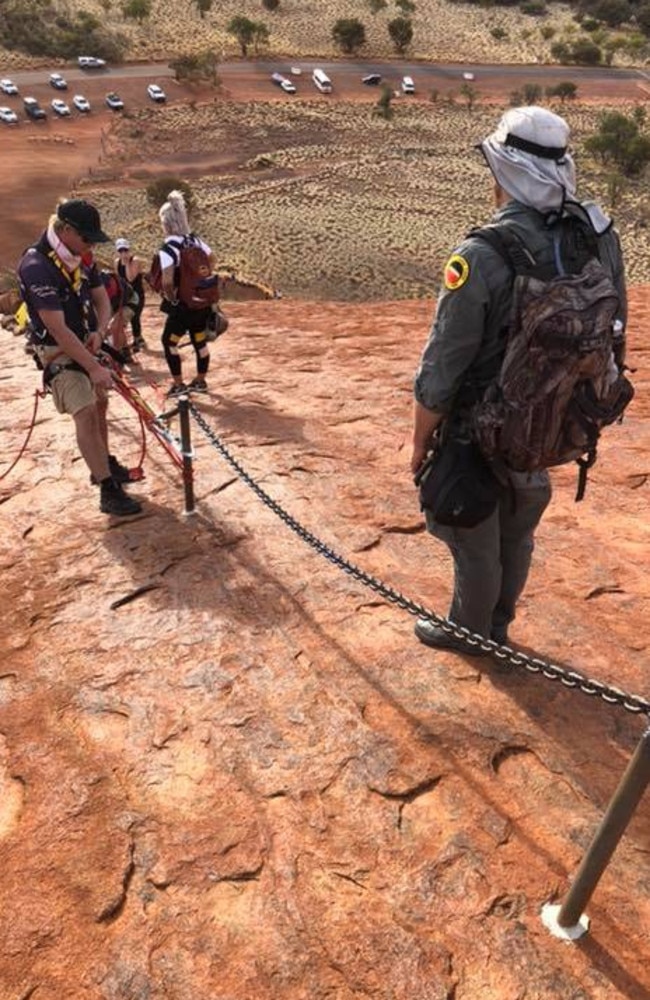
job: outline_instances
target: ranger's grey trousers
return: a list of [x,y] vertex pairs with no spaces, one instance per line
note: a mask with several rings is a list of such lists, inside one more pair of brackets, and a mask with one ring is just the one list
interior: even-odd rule
[[497,508],[489,518],[474,528],[455,528],[435,524],[427,512],[427,529],[448,546],[454,560],[454,590],[448,618],[476,633],[489,637],[495,630],[503,631],[514,618],[516,603],[526,583],[534,547],[534,532],[551,498],[551,489],[548,472],[511,473],[512,491],[505,489]]

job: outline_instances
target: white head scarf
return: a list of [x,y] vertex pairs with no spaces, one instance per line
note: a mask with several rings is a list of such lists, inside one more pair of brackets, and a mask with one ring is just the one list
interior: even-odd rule
[[572,158],[567,152],[570,130],[563,118],[544,108],[537,106],[528,106],[509,110],[502,117],[495,131],[479,145],[498,184],[514,199],[543,213],[562,210],[566,200],[575,200],[576,189],[575,168]]

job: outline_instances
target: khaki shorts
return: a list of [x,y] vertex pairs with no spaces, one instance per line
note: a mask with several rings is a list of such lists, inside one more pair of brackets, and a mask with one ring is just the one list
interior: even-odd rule
[[[55,406],[59,413],[66,414],[73,416],[84,408],[97,402],[97,396],[91,380],[86,373],[75,368],[65,369],[53,377],[49,385]],[[61,353],[59,347],[44,346],[35,348],[41,363],[45,366],[51,361],[63,367],[70,361],[69,357]]]

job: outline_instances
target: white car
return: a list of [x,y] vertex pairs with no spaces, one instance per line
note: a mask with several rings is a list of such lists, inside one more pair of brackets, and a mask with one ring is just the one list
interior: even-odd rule
[[415,86],[412,77],[408,76],[404,76],[401,82],[401,89],[404,94],[415,94]]
[[0,90],[4,93],[8,95],[17,95],[19,92],[18,88],[12,80],[8,78],[0,79]]
[[56,115],[63,117],[66,116],[70,116],[71,112],[69,107],[67,103],[61,99],[56,98],[51,101],[51,106]]
[[291,74],[297,76],[302,74],[302,70],[301,68],[296,66],[292,66],[290,70]]
[[49,77],[49,82],[52,87],[59,90],[66,90],[68,85],[66,81],[61,74],[57,73],[52,73]]
[[95,69],[104,68],[106,65],[106,61],[100,58],[91,56],[78,56],[78,64],[81,69]]
[[16,113],[11,109],[7,107],[0,107],[0,121],[9,124],[14,124],[18,123],[18,117]]
[[87,113],[91,111],[91,106],[89,102],[85,96],[77,94],[78,95],[74,95],[72,102],[75,108],[79,111],[83,113]]
[[284,79],[280,85],[281,88],[284,92],[294,94],[292,93],[296,93],[296,88],[292,81],[288,80],[289,79]]
[[469,72],[463,72],[462,76],[464,80],[469,81],[474,81],[475,77],[475,73],[467,71]]
[[147,94],[154,102],[163,103],[166,101],[166,95],[163,89],[158,84],[151,84],[147,86]]
[[115,110],[123,110],[124,104],[120,97],[114,92],[107,93],[105,98],[105,102],[110,109]]

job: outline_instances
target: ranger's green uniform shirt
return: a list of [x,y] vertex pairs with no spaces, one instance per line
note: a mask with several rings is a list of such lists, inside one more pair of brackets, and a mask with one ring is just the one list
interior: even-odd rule
[[[480,394],[499,372],[505,347],[505,335],[511,311],[513,273],[504,259],[485,239],[470,236],[463,241],[448,261],[444,273],[444,289],[439,297],[433,326],[416,374],[414,390],[416,400],[428,409],[448,415],[459,400],[459,392],[475,387]],[[513,201],[497,211],[491,223],[511,226],[539,265],[554,264],[553,236],[539,211]],[[620,298],[619,318],[625,328],[627,307],[622,256],[617,233],[611,227],[597,239],[601,262],[611,276]]]

